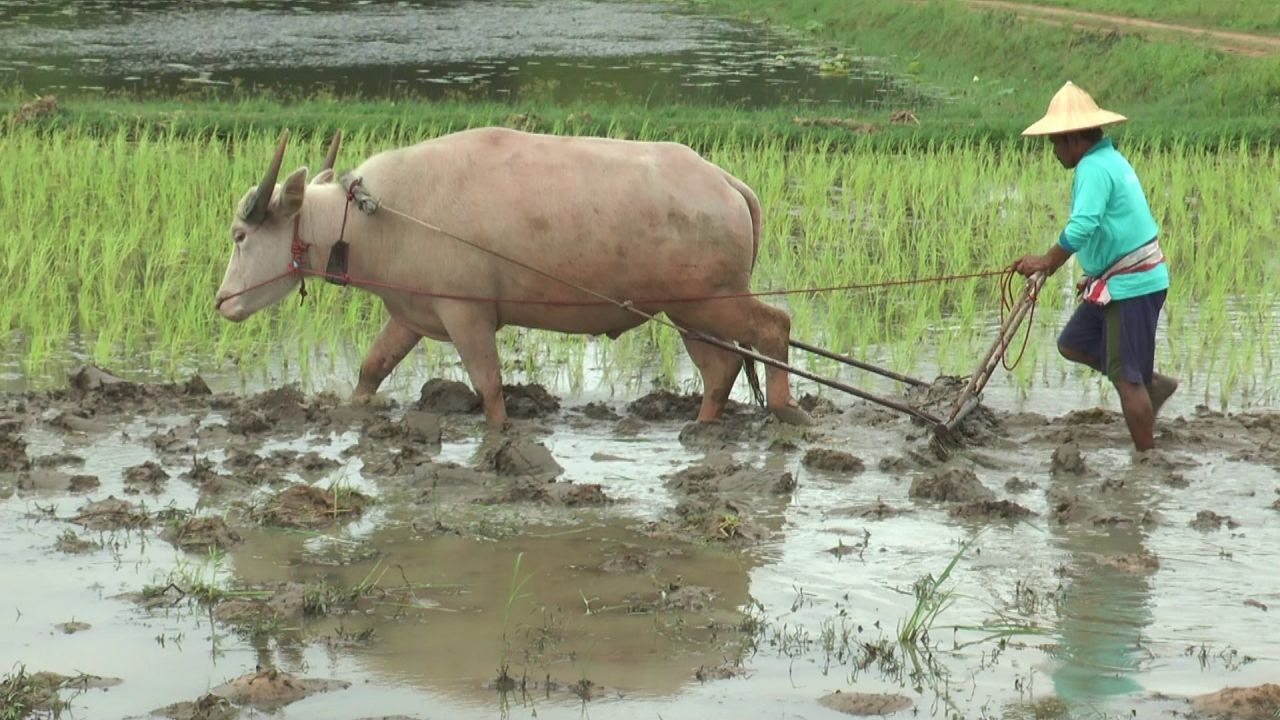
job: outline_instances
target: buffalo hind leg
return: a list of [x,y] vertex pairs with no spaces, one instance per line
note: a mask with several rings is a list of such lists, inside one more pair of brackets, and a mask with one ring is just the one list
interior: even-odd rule
[[[702,331],[726,341],[736,341],[768,357],[786,363],[789,357],[790,315],[751,297],[711,301],[681,308],[668,314],[677,324]],[[810,417],[796,404],[791,395],[788,372],[771,366],[766,366],[766,403],[769,410],[781,421],[789,424],[806,425],[812,422]]]
[[371,400],[384,380],[418,343],[422,339],[421,335],[399,323],[393,318],[389,318],[383,328],[375,339],[361,365],[358,383],[353,394],[353,401],[364,402]]
[[688,336],[682,336],[687,351],[700,372],[704,387],[702,403],[697,421],[716,420],[722,413],[743,363],[740,355],[724,349],[695,340]]

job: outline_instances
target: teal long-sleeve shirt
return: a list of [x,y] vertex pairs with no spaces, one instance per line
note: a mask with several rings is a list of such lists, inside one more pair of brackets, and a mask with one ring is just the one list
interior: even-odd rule
[[[1117,151],[1109,138],[1103,138],[1084,154],[1074,171],[1070,217],[1058,240],[1060,246],[1069,253],[1074,253],[1086,275],[1097,276],[1118,259],[1156,237],[1158,228],[1138,178],[1129,162]],[[1108,283],[1108,289],[1113,299],[1120,300],[1168,289],[1169,275],[1166,264],[1162,263],[1156,267],[1145,271],[1114,276]]]

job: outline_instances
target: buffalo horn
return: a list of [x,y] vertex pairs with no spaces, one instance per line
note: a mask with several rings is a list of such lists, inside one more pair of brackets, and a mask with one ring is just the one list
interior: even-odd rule
[[269,203],[273,193],[281,166],[289,135],[288,129],[284,129],[281,134],[277,148],[271,164],[255,192],[254,203],[244,219],[251,224],[260,224],[265,218]]
[[341,141],[341,131],[337,130],[333,137],[324,162],[319,172],[333,169]]

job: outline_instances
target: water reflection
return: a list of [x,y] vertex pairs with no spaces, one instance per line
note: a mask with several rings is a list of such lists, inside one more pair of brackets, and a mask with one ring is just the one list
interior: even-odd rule
[[[540,528],[522,525],[514,535],[487,541],[443,531],[422,532],[411,525],[381,526],[359,541],[361,547],[376,550],[376,559],[336,560],[298,536],[268,531],[251,534],[232,560],[237,581],[253,585],[277,582],[283,573],[298,582],[349,588],[373,581],[380,590],[362,611],[325,617],[309,628],[315,635],[339,640],[372,633],[368,643],[349,643],[351,653],[380,677],[411,683],[474,707],[501,702],[493,683],[505,665],[511,677],[550,699],[573,700],[569,686],[587,679],[599,695],[669,695],[691,683],[698,666],[714,667],[724,661],[725,644],[735,638],[741,615],[738,608],[747,604],[749,573],[754,563],[748,555],[711,549],[679,548],[628,529],[625,522],[604,522],[573,527]],[[277,657],[263,646],[258,661],[294,667],[288,646],[276,647]],[[548,678],[559,683],[560,691],[545,688]]]
[[1077,492],[1090,499],[1077,501],[1091,503],[1096,498],[1104,509],[1084,523],[1053,523],[1055,545],[1071,554],[1067,571],[1071,578],[1062,597],[1059,626],[1060,655],[1051,676],[1057,696],[1074,707],[1104,709],[1108,702],[1142,691],[1139,676],[1150,653],[1144,649],[1143,635],[1152,621],[1152,578],[1157,568],[1155,557],[1147,548],[1148,533],[1144,520],[1159,501],[1145,475],[1144,469],[1136,460],[1134,466],[1098,486],[1097,481],[1055,479],[1056,489],[1065,496]]
[[10,73],[28,90],[40,92],[69,88],[120,88],[168,93],[194,87],[255,90],[267,88],[313,92],[320,88],[369,97],[409,95],[431,98],[553,98],[557,101],[696,102],[754,107],[801,103],[880,103],[906,91],[864,62],[828,59],[762,27],[690,14],[667,3],[550,0],[535,2],[442,1],[339,3],[317,2],[211,3],[163,1],[29,3],[0,0],[0,78]]

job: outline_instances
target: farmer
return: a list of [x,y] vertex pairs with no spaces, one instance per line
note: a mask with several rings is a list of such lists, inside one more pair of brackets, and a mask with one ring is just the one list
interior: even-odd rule
[[1134,447],[1141,452],[1154,447],[1153,429],[1155,414],[1178,387],[1175,379],[1153,372],[1157,322],[1169,287],[1169,274],[1156,238],[1158,229],[1140,183],[1131,165],[1104,135],[1101,127],[1126,120],[1124,116],[1100,109],[1089,94],[1068,81],[1051,99],[1046,115],[1023,131],[1024,136],[1049,136],[1061,165],[1074,171],[1070,216],[1059,238],[1043,255],[1027,254],[1013,262],[1012,268],[1026,277],[1041,271],[1051,275],[1075,253],[1084,274],[1076,289],[1082,300],[1058,338],[1058,350],[1069,361],[1080,363],[1105,374],[1115,386]]

